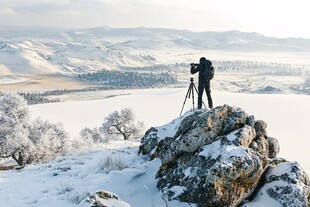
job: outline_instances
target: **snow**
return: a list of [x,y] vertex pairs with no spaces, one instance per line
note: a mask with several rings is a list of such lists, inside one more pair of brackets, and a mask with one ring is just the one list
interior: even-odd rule
[[4,75],[0,76],[0,84],[14,84],[25,81],[25,79],[24,78],[20,78],[15,76],[7,75]]
[[192,167],[187,168],[184,172],[184,177],[186,177],[190,176]]
[[[123,201],[128,203],[133,207],[142,207],[165,206],[165,201],[156,186],[157,182],[155,176],[162,162],[158,159],[149,162],[147,157],[137,155],[137,147],[140,143],[137,141],[116,141],[112,142],[107,145],[98,146],[98,148],[82,154],[75,154],[65,157],[59,158],[49,163],[40,165],[31,165],[19,171],[6,171],[0,172],[0,195],[1,207],[15,206],[22,207],[30,206],[34,207],[75,206],[90,194],[92,194],[100,190],[106,190],[117,194]],[[118,157],[123,166],[127,166],[122,170],[114,170],[109,172],[106,168],[105,161],[111,156]],[[189,205],[175,201],[170,201],[169,206],[187,207]],[[123,202],[119,202],[120,207],[128,207]],[[118,167],[120,162],[113,162]]]
[[187,117],[193,113],[189,111],[181,117],[177,118],[165,125],[161,126],[157,126],[156,129],[158,130],[157,132],[158,142],[163,139],[167,137],[171,137],[175,136],[176,133],[179,127],[181,122]]
[[[97,190],[101,190],[103,181],[107,174],[99,173],[101,161],[100,160],[102,156],[105,156],[107,150],[101,150],[96,152],[92,152],[82,155],[78,155],[61,158],[51,163],[45,164],[44,165],[30,166],[19,172],[14,173],[10,172],[4,172],[1,174],[2,180],[1,187],[3,192],[1,194],[2,205],[5,206],[26,206],[30,203],[34,206],[42,206],[42,202],[50,205],[46,206],[74,206],[74,203],[69,203],[74,200],[76,196],[83,196],[83,191],[93,193]],[[31,186],[31,192],[26,188],[18,188],[15,183],[21,186]],[[121,177],[125,177],[124,173]]]
[[[199,154],[199,156],[203,156],[207,159],[212,158],[210,159],[215,159],[217,160],[219,156],[221,160],[223,160],[227,159],[233,155],[239,156],[237,155],[243,156],[247,154],[245,151],[247,149],[241,146],[229,145],[221,145],[221,140],[218,140],[208,145],[206,145],[201,148],[202,150]],[[234,140],[235,134],[235,132],[232,132],[227,136],[228,140]]]
[[174,197],[175,198],[182,194],[186,189],[186,187],[182,186],[174,186],[168,190],[170,190],[170,191],[174,192],[173,198]]
[[286,162],[288,163],[281,163],[281,165],[277,165],[277,167],[276,168],[272,168],[270,172],[268,173],[271,174],[274,176],[280,176],[284,174],[288,174],[290,179],[296,179],[296,174],[291,172],[292,168],[292,163],[290,162]]
[[[1,206],[34,206],[74,206],[89,194],[102,190],[106,190],[116,193],[123,201],[128,203],[133,207],[143,207],[165,206],[166,199],[157,188],[156,173],[160,165],[160,160],[147,161],[146,157],[137,155],[139,140],[130,142],[116,141],[104,146],[100,146],[92,151],[60,158],[47,164],[30,166],[20,171],[10,171],[0,172],[0,194]],[[33,118],[41,117],[52,122],[62,122],[74,140],[80,130],[86,126],[91,127],[100,126],[106,116],[115,110],[131,107],[139,120],[145,121],[146,129],[152,126],[163,126],[159,132],[163,135],[173,136],[180,120],[175,118],[179,116],[187,88],[164,88],[160,89],[128,90],[124,91],[118,90],[80,94],[80,96],[96,96],[97,100],[72,101],[29,106]],[[280,155],[289,160],[297,160],[309,173],[310,169],[308,151],[310,133],[308,127],[310,97],[305,95],[262,95],[242,94],[214,91],[212,95],[216,105],[228,104],[240,107],[257,118],[266,121],[268,125],[267,132],[279,140],[281,148]],[[258,198],[259,202],[253,201],[250,206],[278,206],[272,199],[264,200]],[[211,151],[220,146],[205,146],[206,150],[202,152],[207,156],[216,156]],[[171,200],[169,207],[185,207],[190,205]],[[110,168],[104,163],[111,157],[116,166]],[[185,105],[185,111],[190,111],[192,106],[188,100]],[[190,176],[190,168],[186,172],[186,176]],[[19,186],[31,186],[31,190],[28,188]],[[170,125],[163,125],[174,120]],[[183,189],[175,189],[177,193]],[[122,170],[115,170],[118,166]],[[217,141],[213,145],[218,145]],[[230,138],[234,137],[231,133]]]
[[207,158],[209,158],[209,157],[213,159],[216,159],[220,154],[222,152],[220,143],[221,142],[218,141],[214,142],[212,144],[206,145],[202,147],[202,150],[199,154],[199,156],[203,156]]
[[267,194],[258,194],[256,198],[254,199],[256,200],[251,201],[251,203],[250,204],[246,204],[241,207],[272,207],[270,206],[275,207],[282,207],[282,205],[278,202],[272,198],[268,196],[265,195]]

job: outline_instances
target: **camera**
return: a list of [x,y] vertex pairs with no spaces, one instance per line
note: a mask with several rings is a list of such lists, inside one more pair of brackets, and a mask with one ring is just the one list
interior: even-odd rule
[[196,66],[199,64],[193,63],[190,64],[191,67]]

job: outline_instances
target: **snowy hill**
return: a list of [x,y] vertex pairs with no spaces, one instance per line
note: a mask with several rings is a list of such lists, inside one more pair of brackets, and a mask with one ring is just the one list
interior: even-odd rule
[[[185,30],[140,28],[127,28],[119,29],[104,27],[80,30],[38,29],[18,29],[14,30],[0,29],[0,75],[19,74],[48,73],[74,74],[95,71],[102,69],[117,69],[123,67],[140,67],[158,64],[169,64],[175,62],[185,62],[189,61],[193,58],[207,53],[212,58],[220,59],[226,57],[228,52],[232,57],[237,54],[240,59],[240,54],[253,53],[252,56],[257,56],[257,53],[265,53],[279,55],[278,53],[282,53],[286,58],[288,53],[292,55],[302,56],[307,55],[310,51],[310,40],[293,38],[281,39],[263,36],[256,33],[245,33],[237,31],[219,32],[193,32]],[[142,58],[149,56],[153,58]]]

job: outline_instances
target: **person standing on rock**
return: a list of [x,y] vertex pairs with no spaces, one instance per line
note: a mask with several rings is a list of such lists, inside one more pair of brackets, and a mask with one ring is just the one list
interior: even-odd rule
[[201,57],[199,63],[200,64],[191,63],[191,74],[195,74],[195,73],[199,72],[198,87],[198,109],[201,109],[202,107],[202,98],[203,92],[205,89],[206,93],[209,107],[211,110],[213,107],[213,103],[211,95],[210,81],[214,76],[214,68],[211,61],[206,59],[205,57]]

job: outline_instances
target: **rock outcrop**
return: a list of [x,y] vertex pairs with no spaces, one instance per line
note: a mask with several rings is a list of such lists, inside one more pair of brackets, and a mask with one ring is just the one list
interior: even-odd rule
[[[198,110],[193,113],[189,113],[164,126],[149,129],[141,140],[140,153],[147,154],[152,158],[158,158],[163,162],[157,174],[158,182],[157,187],[171,199],[177,199],[183,202],[194,203],[199,207],[216,206],[250,206],[252,201],[258,198],[254,195],[262,195],[256,192],[262,191],[280,204],[287,202],[299,204],[295,206],[307,206],[309,202],[306,198],[310,195],[309,178],[297,163],[290,163],[276,157],[279,152],[279,144],[276,139],[267,136],[267,124],[261,120],[257,120],[239,108],[223,105],[210,110]],[[286,179],[279,186],[277,182],[282,179]]]

